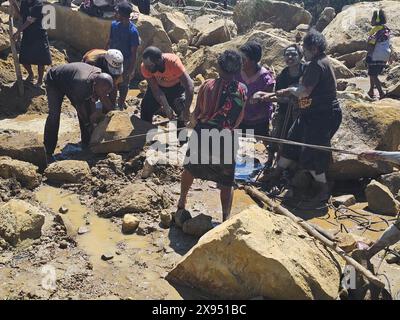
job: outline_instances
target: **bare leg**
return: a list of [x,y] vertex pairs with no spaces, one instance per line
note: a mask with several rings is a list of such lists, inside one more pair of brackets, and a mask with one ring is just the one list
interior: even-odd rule
[[378,90],[379,94],[381,98],[385,95],[383,89],[382,90],[382,85],[380,81],[378,76],[374,76],[374,81],[375,85]]
[[233,199],[233,187],[221,187],[220,190],[220,195],[221,203],[222,207],[223,221],[225,221],[230,217]]
[[43,79],[45,67],[44,65],[38,65],[38,78],[37,85],[40,86],[42,85],[43,81]]
[[187,198],[188,193],[192,184],[193,184],[194,178],[190,172],[186,170],[184,170],[181,177],[181,191],[180,198],[178,204],[178,209],[185,209]]
[[374,95],[375,82],[373,76],[370,76],[370,90],[368,91],[368,95],[372,98]]
[[28,77],[26,78],[26,82],[27,81],[31,82],[33,80],[34,76],[33,72],[32,67],[31,65],[23,65],[26,70],[28,73]]

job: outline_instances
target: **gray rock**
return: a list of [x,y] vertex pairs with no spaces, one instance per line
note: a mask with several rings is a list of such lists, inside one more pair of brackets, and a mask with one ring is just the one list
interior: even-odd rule
[[78,231],[78,235],[82,235],[89,232],[89,229],[87,227],[83,226],[79,228]]
[[398,214],[399,210],[399,203],[395,199],[393,195],[387,187],[380,183],[375,180],[373,180],[367,187],[365,191],[366,196],[368,203],[368,208],[375,213],[385,215],[389,215],[394,216]]
[[59,213],[64,214],[65,214],[70,210],[65,206],[61,206],[59,209]]
[[400,172],[389,173],[391,174],[382,175],[378,180],[378,181],[387,187],[388,187],[391,192],[395,195],[396,195],[399,193],[400,189]]
[[335,206],[339,206],[342,205],[348,207],[356,204],[356,200],[354,195],[341,195],[343,196],[334,197],[333,199],[333,203]]
[[203,236],[206,233],[213,228],[212,222],[212,218],[209,216],[202,214],[201,214],[197,216],[184,222],[182,230],[187,234],[188,234],[199,237]]
[[160,214],[160,219],[162,227],[167,228],[169,228],[171,224],[172,220],[172,216],[169,212],[165,211],[161,211]]
[[179,210],[175,213],[174,220],[177,225],[178,226],[182,228],[184,223],[188,220],[192,218],[192,217],[189,211],[185,210]]

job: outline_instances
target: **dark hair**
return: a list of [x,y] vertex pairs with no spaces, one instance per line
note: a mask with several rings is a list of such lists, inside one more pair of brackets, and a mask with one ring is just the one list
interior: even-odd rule
[[381,9],[379,10],[374,11],[372,20],[377,24],[380,25],[385,25],[387,22],[386,14],[385,14],[384,10]]
[[119,13],[120,15],[124,17],[129,18],[132,12],[133,12],[133,8],[131,4],[130,3],[126,1],[123,1],[119,3],[115,6],[115,11]]
[[240,47],[239,51],[252,61],[256,62],[257,63],[261,60],[262,54],[262,48],[260,44],[256,41],[250,41]]
[[320,52],[320,53],[324,53],[326,51],[327,47],[327,43],[326,39],[323,34],[322,34],[314,29],[311,29],[304,38],[303,41],[305,47],[307,48],[311,48],[314,46],[318,48]]
[[227,50],[221,54],[218,58],[218,63],[221,69],[225,72],[229,74],[236,74],[240,72],[242,67],[242,58],[239,52],[232,50]]
[[148,58],[152,61],[154,62],[160,60],[162,57],[162,51],[158,48],[153,46],[149,46],[151,47],[146,48],[143,53],[143,60]]
[[297,52],[298,53],[300,58],[303,58],[303,51],[302,47],[298,44],[292,44],[290,45],[284,49],[283,53],[285,54],[288,49],[294,48]]

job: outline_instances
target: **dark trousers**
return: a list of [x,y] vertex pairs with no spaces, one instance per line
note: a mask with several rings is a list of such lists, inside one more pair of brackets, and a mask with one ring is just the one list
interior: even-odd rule
[[[339,128],[342,120],[342,113],[339,104],[335,103],[332,108],[310,112],[308,111],[300,114],[290,129],[288,135],[288,140],[314,145],[331,146],[331,139]],[[306,170],[314,170],[318,174],[320,174],[327,171],[332,160],[332,156],[330,152],[322,151],[305,147],[304,148],[290,145],[284,145],[282,149],[282,156],[289,159],[296,161]]]
[[[61,109],[63,100],[65,94],[55,87],[48,83],[46,87],[47,95],[49,112],[46,120],[44,134],[44,144],[47,154],[52,155],[55,150],[57,145],[60,122]],[[81,133],[81,139],[83,145],[88,145],[90,141],[91,134],[89,117],[90,113],[90,106],[88,103],[79,108],[82,110],[80,110],[75,106],[76,110],[77,110]]]
[[[160,110],[161,106],[156,100],[150,87],[149,86],[141,103],[141,119],[148,122],[152,123],[154,115]],[[159,88],[163,91],[170,106],[178,116],[181,114],[182,110],[178,110],[176,99],[185,99],[185,90],[183,86],[179,83],[174,86],[169,88],[161,87]],[[180,128],[184,126],[183,121],[178,121],[178,127]]]

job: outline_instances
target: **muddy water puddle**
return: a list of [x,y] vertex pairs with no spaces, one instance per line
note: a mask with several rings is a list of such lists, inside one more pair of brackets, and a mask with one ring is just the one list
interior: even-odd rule
[[81,235],[77,235],[76,239],[80,247],[86,251],[91,258],[95,268],[98,264],[101,256],[105,253],[109,253],[114,255],[113,261],[118,262],[123,261],[124,255],[114,254],[122,249],[149,249],[153,246],[145,237],[136,235],[125,235],[121,232],[120,228],[109,220],[98,217],[95,213],[83,205],[75,194],[65,193],[56,188],[46,186],[41,188],[36,194],[37,200],[57,213],[61,206],[68,208],[68,212],[62,216],[70,223],[71,232],[77,233],[78,229],[83,227],[88,229],[87,233]]
[[[93,272],[99,277],[112,283],[115,288],[115,293],[122,298],[132,297],[136,299],[143,298],[158,298],[181,299],[181,295],[163,278],[166,272],[163,262],[163,249],[154,244],[157,242],[162,245],[169,242],[162,234],[157,234],[156,239],[151,235],[141,236],[136,234],[128,235],[122,234],[120,226],[108,219],[101,218],[94,212],[81,203],[77,195],[72,193],[68,193],[63,190],[43,185],[36,193],[37,200],[57,213],[61,206],[68,208],[68,212],[61,215],[66,223],[67,230],[72,234],[78,245],[88,256],[93,267]],[[112,255],[112,259],[108,261],[102,261],[101,256],[106,253]],[[84,234],[78,235],[77,230],[82,227],[86,227],[89,231]]]

